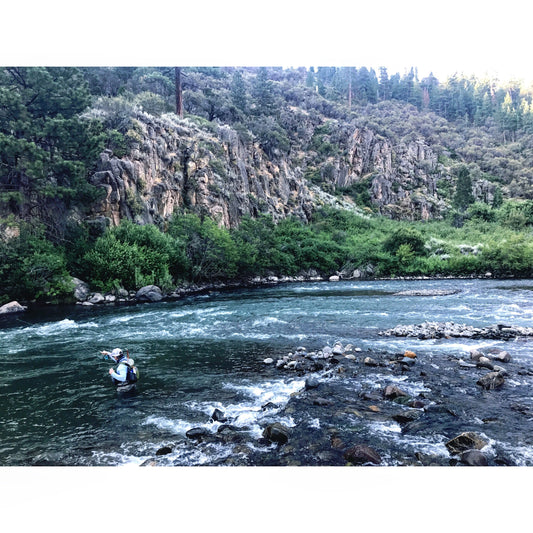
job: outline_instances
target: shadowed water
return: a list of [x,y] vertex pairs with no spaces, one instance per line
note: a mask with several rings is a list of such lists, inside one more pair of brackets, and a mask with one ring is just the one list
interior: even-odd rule
[[[471,375],[460,373],[452,359],[467,358],[470,347],[502,347],[512,353],[514,370],[528,369],[532,362],[531,343],[454,339],[426,340],[380,337],[378,332],[400,324],[416,324],[426,321],[452,321],[479,327],[499,323],[531,327],[533,315],[532,281],[446,280],[441,281],[394,281],[285,284],[273,287],[217,293],[162,303],[87,308],[81,307],[46,308],[2,319],[0,323],[0,465],[103,465],[140,464],[154,457],[157,450],[166,445],[173,449],[162,464],[190,465],[223,464],[236,453],[235,443],[208,442],[199,445],[184,436],[192,427],[204,427],[214,434],[221,423],[209,421],[215,407],[224,411],[235,427],[242,428],[250,464],[279,464],[279,450],[259,440],[266,425],[277,420],[294,429],[295,436],[304,427],[301,438],[326,442],[333,419],[345,439],[356,437],[379,447],[386,464],[398,464],[418,451],[448,457],[444,442],[460,429],[457,419],[468,420],[489,439],[491,448],[505,450],[513,464],[533,464],[529,408],[533,408],[530,375],[513,371],[502,391],[480,391]],[[410,349],[418,353],[418,371],[407,376],[393,376],[378,369],[364,368],[340,377],[319,376],[324,385],[340,402],[333,409],[316,409],[294,394],[303,391],[305,376],[279,371],[262,363],[267,356],[276,359],[302,345],[313,351],[338,341],[360,347],[364,352],[395,353]],[[445,417],[427,418],[429,426],[408,430],[384,417],[369,418],[337,412],[346,398],[366,390],[375,390],[396,379],[412,393],[449,399],[461,414],[447,427]],[[102,359],[99,349],[127,348],[139,368],[141,377],[136,395],[118,395],[108,377],[109,362]],[[457,294],[442,296],[396,296],[400,290],[461,289]],[[499,421],[488,426],[477,415],[476,409]],[[294,451],[301,464],[314,464],[307,453]],[[521,414],[507,409],[515,402],[523,408]],[[273,409],[261,409],[270,401]]]

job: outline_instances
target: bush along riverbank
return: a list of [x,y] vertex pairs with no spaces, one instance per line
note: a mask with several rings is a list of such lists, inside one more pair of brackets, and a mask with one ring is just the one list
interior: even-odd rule
[[[531,406],[517,391],[523,385],[529,389],[533,382],[533,366],[514,361],[511,348],[471,348],[458,354],[455,347],[445,352],[417,354],[409,349],[399,353],[375,350],[364,351],[354,346],[338,344],[313,351],[301,346],[277,359],[270,357],[262,361],[271,378],[281,377],[301,379],[301,387],[283,407],[270,401],[261,408],[274,414],[278,421],[264,426],[261,435],[249,436],[248,427],[236,427],[221,409],[215,409],[210,420],[214,428],[200,427],[189,428],[185,437],[191,447],[201,448],[216,445],[233,446],[233,452],[215,462],[222,465],[351,466],[399,465],[414,466],[459,466],[514,465],[521,464],[513,455],[513,445],[519,451],[525,444],[520,439],[508,446],[509,428],[523,427],[533,414]],[[174,443],[170,443],[143,464],[148,467],[169,464]],[[522,343],[533,331],[510,327],[517,334],[512,339]],[[457,330],[470,331],[467,326],[457,326]],[[500,339],[511,340],[506,331]],[[480,331],[494,332],[494,328],[487,327]]]
[[15,300],[21,302],[72,302],[75,289],[71,278],[83,279],[95,293],[127,299],[143,287],[153,285],[160,287],[163,294],[173,294],[189,287],[248,284],[254,280],[373,279],[395,278],[456,277],[533,278],[533,237],[530,230],[533,220],[523,215],[517,223],[517,206],[505,203],[491,221],[478,219],[475,211],[463,215],[460,228],[450,220],[419,222],[396,221],[373,215],[363,216],[355,213],[328,208],[317,210],[308,224],[292,216],[276,223],[269,215],[243,219],[238,227],[229,229],[218,226],[215,221],[189,212],[177,213],[161,228],[150,224],[141,226],[125,220],[117,227],[98,229],[83,225],[73,229],[66,244],[53,245],[46,239],[44,228],[20,226],[16,235],[0,242],[0,305]]

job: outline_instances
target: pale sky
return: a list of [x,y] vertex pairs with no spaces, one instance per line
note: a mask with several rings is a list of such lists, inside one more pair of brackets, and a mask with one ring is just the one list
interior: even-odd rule
[[174,65],[231,65],[300,66],[315,65],[387,67],[390,75],[417,66],[421,78],[432,72],[441,80],[456,71],[482,76],[486,73],[497,74],[502,80],[513,77],[533,82],[530,29],[533,10],[525,0],[508,0],[496,3],[478,0],[376,0],[323,0],[319,2],[287,0],[256,2],[240,0],[198,0],[185,3],[165,0],[95,0],[79,3],[63,0],[21,0],[2,7],[3,26],[0,35],[0,64],[53,65],[120,65],[143,66]]

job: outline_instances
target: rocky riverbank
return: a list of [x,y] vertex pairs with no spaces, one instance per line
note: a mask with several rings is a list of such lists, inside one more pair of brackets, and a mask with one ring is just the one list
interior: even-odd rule
[[[508,351],[495,348],[483,350],[473,349],[468,353],[433,357],[417,354],[409,350],[399,353],[364,351],[354,346],[338,344],[313,351],[299,345],[293,352],[264,360],[263,364],[272,377],[279,375],[300,377],[305,383],[283,407],[270,402],[262,406],[263,411],[271,412],[278,420],[265,425],[260,437],[251,438],[247,427],[238,427],[218,408],[212,415],[213,431],[205,427],[191,428],[185,435],[192,447],[213,446],[233,446],[233,453],[215,463],[222,465],[320,465],[337,466],[346,465],[475,466],[515,464],[508,451],[497,443],[496,434],[507,424],[519,424],[533,415],[533,409],[526,403],[510,400],[509,392],[519,379],[530,385],[533,379],[533,368],[516,363]],[[171,445],[157,451],[156,456],[145,462],[145,467],[166,464],[163,456],[172,453]]]

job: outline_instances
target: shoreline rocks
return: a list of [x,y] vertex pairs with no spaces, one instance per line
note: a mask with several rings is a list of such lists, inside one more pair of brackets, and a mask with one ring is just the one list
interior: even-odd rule
[[0,307],[0,315],[8,314],[17,313],[23,312],[27,310],[27,306],[24,306],[20,304],[16,301],[12,301],[10,302],[5,304],[1,306]]
[[498,340],[510,340],[518,337],[533,336],[533,328],[514,326],[499,324],[479,328],[464,324],[456,324],[453,322],[423,322],[425,323],[414,325],[398,325],[391,329],[379,332],[379,336],[414,337],[421,339],[460,338],[478,339],[478,338]]

